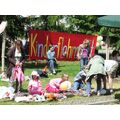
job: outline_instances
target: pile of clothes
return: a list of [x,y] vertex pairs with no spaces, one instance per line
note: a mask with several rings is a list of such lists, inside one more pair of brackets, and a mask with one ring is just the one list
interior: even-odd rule
[[14,98],[15,102],[33,102],[31,101],[38,102],[50,101],[55,100],[62,100],[67,98],[64,94],[52,93],[46,93],[43,95],[39,95],[37,94],[33,95],[21,96],[17,96]]
[[1,86],[0,89],[0,99],[9,98],[10,98],[11,101],[15,96],[14,91],[15,93],[15,89],[12,87]]

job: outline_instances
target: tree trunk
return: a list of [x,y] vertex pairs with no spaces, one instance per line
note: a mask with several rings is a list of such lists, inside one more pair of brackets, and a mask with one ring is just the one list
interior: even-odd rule
[[5,70],[5,52],[6,40],[6,31],[4,31],[3,34],[2,47],[2,56],[1,54],[2,62],[2,68],[1,69],[3,73]]

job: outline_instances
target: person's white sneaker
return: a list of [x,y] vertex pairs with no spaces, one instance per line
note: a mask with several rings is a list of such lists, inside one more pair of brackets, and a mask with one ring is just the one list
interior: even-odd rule
[[56,74],[56,72],[57,71],[53,70],[53,74]]
[[99,90],[97,93],[97,96],[100,96],[101,94]]
[[113,93],[113,89],[110,89],[110,93]]

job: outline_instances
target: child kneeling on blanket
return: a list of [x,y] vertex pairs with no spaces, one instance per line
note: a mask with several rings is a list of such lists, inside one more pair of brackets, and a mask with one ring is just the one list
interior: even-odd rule
[[36,94],[42,95],[43,93],[42,85],[40,81],[39,80],[39,73],[38,75],[37,71],[33,71],[31,74],[31,79],[28,86],[28,90],[29,94],[33,95]]
[[57,93],[61,92],[60,86],[62,82],[63,84],[64,81],[68,81],[69,77],[67,74],[64,74],[60,77],[62,78],[59,78],[51,79],[49,83],[48,84],[45,89],[46,89],[47,92],[53,93]]

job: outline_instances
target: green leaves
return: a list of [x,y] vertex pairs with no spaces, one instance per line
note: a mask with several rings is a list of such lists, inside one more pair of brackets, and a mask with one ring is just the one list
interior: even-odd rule
[[6,16],[2,15],[0,18],[0,22],[1,21],[4,19],[6,19],[8,21],[8,25],[6,31],[7,29],[7,34],[10,38],[14,39],[17,37],[24,37],[26,36],[26,32],[28,32],[29,28],[35,29],[39,29],[53,31],[58,31],[72,33],[92,34],[105,35],[107,35],[120,38],[119,36],[120,30],[120,29],[116,28],[111,28],[100,26],[97,23],[97,18],[101,16],[97,15],[33,15],[25,17],[23,16],[16,15]]

